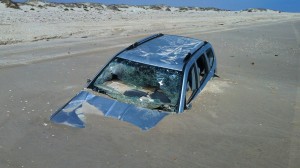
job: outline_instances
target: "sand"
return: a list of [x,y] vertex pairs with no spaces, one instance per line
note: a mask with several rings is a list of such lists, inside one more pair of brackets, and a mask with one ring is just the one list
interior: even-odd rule
[[[298,168],[300,164],[300,142],[299,87],[300,23],[299,14],[281,13],[270,11],[263,12],[191,11],[182,12],[168,11],[155,11],[147,10],[146,14],[128,11],[126,15],[129,20],[120,18],[127,12],[113,11],[106,9],[100,12],[111,13],[107,16],[97,15],[91,10],[83,15],[82,11],[75,11],[66,15],[67,11],[51,12],[60,8],[56,7],[31,11],[21,6],[22,10],[8,9],[1,5],[1,18],[0,34],[1,41],[7,43],[0,46],[0,168],[18,167],[43,168],[62,167],[68,168],[79,167],[186,167],[224,168],[241,167],[245,168],[258,167]],[[115,53],[137,40],[155,32],[178,34],[206,40],[212,43],[218,59],[218,74],[221,78],[214,78],[192,104],[193,108],[179,115],[169,115],[154,128],[145,133],[128,123],[92,114],[86,114],[87,127],[83,129],[76,129],[65,126],[53,124],[49,121],[49,116],[85,86],[86,78],[91,78]],[[62,38],[35,40],[34,37],[53,37],[62,35]],[[87,19],[83,21],[82,17],[99,18],[98,22]],[[47,17],[47,12],[59,17]],[[82,31],[82,32],[69,36],[71,32]],[[84,107],[89,110],[93,113],[92,107]],[[122,29],[113,33],[116,27]],[[44,21],[36,18],[44,16]],[[148,31],[142,32],[141,26]]]
[[[114,40],[128,38],[141,38],[156,33],[162,33],[192,36],[196,33],[206,32],[224,31],[257,24],[276,23],[300,18],[300,14],[296,13],[287,13],[269,10],[253,12],[241,11],[210,11],[189,10],[181,11],[179,8],[163,6],[158,10],[153,9],[149,6],[130,6],[126,5],[118,6],[117,10],[113,10],[109,7],[105,5],[85,4],[74,5],[65,6],[61,4],[52,4],[40,2],[31,2],[26,4],[19,4],[20,9],[7,8],[3,3],[0,3],[0,45],[1,53],[0,66],[8,66],[43,60],[75,55],[80,55],[95,50],[129,46],[131,43],[121,43],[116,46]],[[93,41],[98,41],[106,42],[105,46],[92,47],[89,45],[84,48],[71,50],[65,46],[65,43],[73,43],[75,42],[82,46]],[[33,54],[34,48],[44,49],[54,47],[57,49],[51,52]],[[66,54],[61,54],[60,49],[69,49]],[[34,43],[38,41],[49,42],[44,44]],[[18,45],[15,47],[11,44],[26,44],[21,47]],[[171,11],[166,11],[167,7]]]
[[188,10],[180,13],[179,8],[170,8],[171,11],[166,11],[164,6],[161,10],[147,9],[146,7],[126,6],[126,8],[117,8],[121,11],[112,10],[103,5],[101,9],[92,5],[86,4],[86,8],[82,7],[66,7],[62,5],[49,6],[49,4],[41,2],[32,3],[24,5],[20,4],[21,10],[6,8],[4,4],[0,3],[0,24],[1,28],[0,35],[0,44],[11,44],[23,42],[29,42],[62,38],[78,38],[82,37],[85,38],[94,37],[103,38],[115,36],[116,37],[123,37],[141,34],[151,34],[161,32],[176,34],[184,34],[202,31],[211,31],[261,23],[271,22],[275,22],[300,18],[299,14],[286,13],[268,10],[269,11],[258,12],[236,11],[204,11]]
[[[179,8],[162,6],[158,11],[149,6],[139,6],[119,5],[117,10],[106,5],[84,4],[73,4],[65,6],[61,4],[52,4],[40,2],[31,2],[26,4],[19,4],[20,9],[7,8],[3,3],[0,3],[0,45],[1,53],[0,66],[9,66],[50,59],[64,57],[68,56],[83,55],[87,52],[96,51],[111,48],[126,47],[133,42],[121,43],[115,44],[117,40],[134,38],[138,39],[156,33],[163,33],[190,36],[201,32],[205,33],[219,31],[224,31],[257,24],[275,23],[298,19],[300,18],[300,14],[296,13],[287,13],[269,10],[253,12],[241,11],[201,11],[193,9],[183,11]],[[66,46],[67,43],[77,44],[81,46],[79,51],[78,47],[72,49]],[[91,46],[101,41],[106,44],[95,47]],[[44,51],[51,48],[55,48],[52,52]],[[171,11],[165,11],[168,7]],[[37,47],[39,52],[35,53]],[[45,43],[35,43],[41,41]],[[66,53],[62,54],[63,49]]]

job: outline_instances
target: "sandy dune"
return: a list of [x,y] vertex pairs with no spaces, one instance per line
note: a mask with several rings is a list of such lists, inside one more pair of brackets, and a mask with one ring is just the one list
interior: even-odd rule
[[[281,13],[277,11],[266,10],[261,12],[233,11],[202,11],[193,9],[185,10],[178,8],[164,6],[157,9],[150,6],[135,6],[121,5],[116,9],[105,5],[85,4],[73,4],[65,6],[61,4],[51,4],[39,2],[33,2],[26,4],[20,4],[20,9],[7,8],[3,3],[0,3],[0,62],[0,66],[8,66],[36,61],[61,57],[78,55],[93,51],[98,51],[104,49],[129,46],[129,42],[121,44],[115,41],[126,38],[131,39],[143,37],[158,32],[163,33],[193,36],[194,34],[228,30],[260,24],[276,23],[300,18],[300,14],[288,13]],[[67,43],[75,44],[82,47],[69,47]],[[43,43],[34,43],[37,41],[43,41]],[[50,48],[56,49],[48,52]],[[101,45],[94,48],[95,44]]]
[[179,10],[179,8],[169,7],[170,11],[166,11],[166,7],[162,7],[159,11],[148,7],[122,6],[114,10],[104,5],[97,6],[86,4],[82,6],[77,6],[67,7],[59,4],[55,5],[39,2],[32,2],[25,5],[20,4],[20,9],[16,9],[6,8],[4,4],[0,3],[0,44],[8,44],[62,38],[96,37],[129,36],[140,34],[150,34],[158,32],[162,32],[176,34],[184,34],[202,31],[208,31],[232,28],[238,26],[242,26],[268,22],[275,22],[299,18],[300,14],[284,13],[269,10],[264,12],[228,11],[215,11]]

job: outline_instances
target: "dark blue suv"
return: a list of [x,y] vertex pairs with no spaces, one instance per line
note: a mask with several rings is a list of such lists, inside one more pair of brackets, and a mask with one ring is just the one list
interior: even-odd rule
[[207,83],[214,75],[216,71],[216,58],[212,46],[208,42],[186,37],[172,35],[156,34],[139,41],[131,45],[114,56],[94,78],[88,81],[87,87],[82,90],[72,99],[55,113],[51,117],[52,122],[70,125],[76,127],[85,127],[85,116],[89,113],[98,113],[105,116],[110,117],[129,122],[145,130],[153,127],[163,118],[172,112],[181,113],[184,109],[191,108],[191,102],[201,91]]

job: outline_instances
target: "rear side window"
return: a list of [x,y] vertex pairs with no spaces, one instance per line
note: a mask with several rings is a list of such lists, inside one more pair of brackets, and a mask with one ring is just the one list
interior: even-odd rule
[[196,78],[197,73],[195,67],[196,66],[192,66],[190,70],[189,69],[189,73],[187,81],[186,99],[187,104],[189,101],[190,103],[190,99],[191,100],[193,95],[197,90],[197,79],[196,81],[197,77]]
[[187,82],[186,99],[186,103],[188,103],[192,100],[194,96],[197,92],[201,85],[204,81],[209,71],[209,68],[207,62],[208,62],[205,55],[203,53],[196,61],[189,71]]
[[199,67],[199,88],[200,86],[200,85],[204,80],[206,77],[208,73],[209,68],[208,67],[206,61],[205,55],[204,54],[200,56],[196,62],[197,64],[198,69]]
[[210,68],[213,66],[214,59],[214,55],[212,49],[211,48],[207,50],[206,53],[208,60]]

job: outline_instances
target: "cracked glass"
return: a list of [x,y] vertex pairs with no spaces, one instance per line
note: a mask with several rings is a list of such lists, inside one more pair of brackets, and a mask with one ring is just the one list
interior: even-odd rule
[[133,104],[137,106],[146,108],[151,109],[155,109],[172,112],[176,111],[177,105],[179,100],[181,87],[182,77],[182,73],[179,71],[158,67],[144,64],[128,60],[121,58],[116,58],[106,66],[101,73],[97,78],[93,84],[93,90],[107,95],[112,98],[125,103]]

